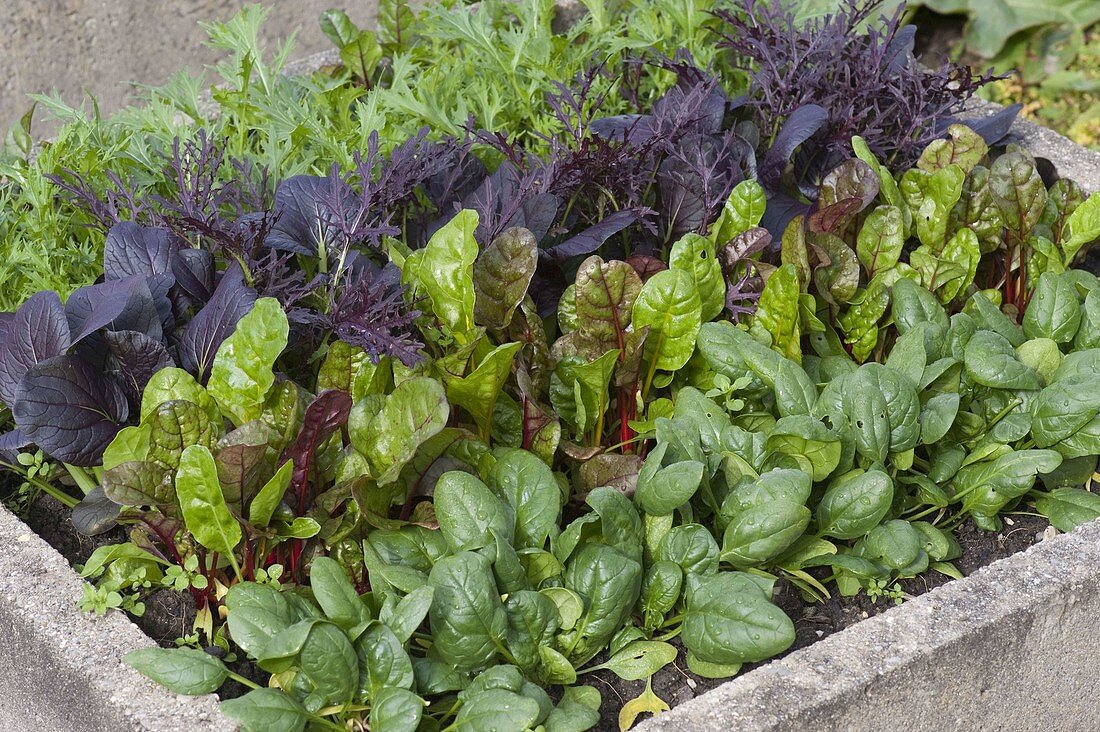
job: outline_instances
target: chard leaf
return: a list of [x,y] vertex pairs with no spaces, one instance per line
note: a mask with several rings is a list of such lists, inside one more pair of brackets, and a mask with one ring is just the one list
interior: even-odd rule
[[566,356],[559,361],[551,377],[550,392],[551,403],[559,416],[574,425],[578,434],[583,434],[595,427],[599,415],[607,410],[609,382],[617,361],[618,352],[613,350],[589,362],[578,356]]
[[1001,214],[1010,241],[1020,246],[1025,243],[1042,214],[1047,202],[1047,191],[1032,157],[1023,151],[1012,151],[999,156],[991,166],[989,183],[994,202]]
[[148,459],[163,471],[174,473],[179,466],[182,454],[189,446],[200,445],[212,450],[218,441],[220,425],[215,425],[201,408],[193,403],[181,400],[174,400],[162,404],[151,414],[148,422],[149,428],[149,442]]
[[335,340],[329,344],[327,353],[317,374],[317,391],[321,392],[333,389],[352,393],[352,385],[361,368],[365,364],[376,369],[377,365],[371,363],[362,349],[341,340]]
[[278,301],[273,298],[262,298],[257,300],[247,315],[240,319],[233,333],[221,343],[214,359],[207,389],[222,411],[238,427],[261,416],[269,392],[275,381],[273,368],[276,360],[286,347],[288,341],[289,323]]
[[874,277],[875,273],[891,269],[898,263],[904,243],[904,223],[900,209],[895,206],[883,205],[875,208],[863,224],[858,234],[856,251],[858,259],[870,277]]
[[230,512],[225,502],[218,479],[216,463],[209,449],[201,445],[191,445],[181,455],[176,480],[176,490],[186,527],[200,544],[210,550],[232,559],[234,549],[243,538],[240,525]]
[[1066,267],[1070,266],[1083,247],[1100,237],[1100,197],[1089,196],[1067,216],[1062,232],[1062,237],[1060,244],[1064,256],[1063,263]]
[[848,307],[837,319],[846,344],[850,345],[852,356],[859,362],[865,361],[875,349],[879,341],[880,331],[879,323],[888,308],[890,300],[890,292],[883,283],[883,276],[879,275],[868,283],[867,288],[862,288],[852,297]]
[[669,268],[681,270],[690,274],[700,298],[702,322],[709,322],[718,316],[725,307],[726,287],[720,263],[717,258],[714,242],[707,238],[690,232],[673,244],[669,256]]
[[623,350],[625,346],[625,333],[629,325],[634,305],[642,288],[642,281],[632,266],[622,261],[605,262],[599,256],[591,256],[578,267],[574,289],[576,329],[576,343],[581,350],[591,358],[613,349]]
[[266,528],[269,524],[274,513],[290,485],[294,468],[294,461],[286,461],[258,492],[249,505],[249,523],[258,528]]
[[340,430],[347,424],[352,405],[351,398],[345,391],[331,390],[322,393],[315,398],[306,409],[301,428],[293,444],[287,448],[283,458],[294,463],[291,485],[297,496],[297,509],[300,514],[305,511],[308,500],[310,475],[313,469],[316,452],[333,434]]
[[514,359],[522,344],[518,343],[510,343],[499,346],[488,353],[473,371],[464,376],[455,376],[444,370],[442,374],[448,400],[451,404],[464,408],[474,419],[483,437],[489,435],[497,400],[511,372]]
[[988,146],[981,136],[965,125],[952,123],[947,130],[949,139],[939,139],[932,142],[925,148],[917,162],[917,167],[931,173],[951,165],[957,165],[967,174],[982,161],[988,151]]
[[785,264],[774,271],[768,278],[758,302],[755,319],[771,336],[772,348],[795,363],[801,363],[802,358],[801,339],[801,326],[799,314],[799,301],[800,289],[797,272],[794,265]]
[[755,180],[745,180],[735,186],[728,197],[718,218],[711,227],[709,238],[718,247],[722,246],[744,232],[759,225],[766,209],[767,200],[764,189]]
[[535,273],[538,260],[537,240],[529,230],[521,228],[509,228],[499,235],[480,254],[473,265],[474,307],[474,322],[487,328],[502,329],[510,323],[513,313],[525,296]]
[[182,400],[190,402],[203,408],[212,423],[220,423],[222,419],[221,412],[213,398],[209,394],[187,371],[172,367],[159,370],[149,381],[143,391],[140,420],[144,424],[162,403],[175,400]]
[[839,237],[830,233],[811,233],[809,241],[817,255],[819,263],[813,273],[814,281],[820,293],[830,298],[837,303],[846,303],[851,301],[858,288],[860,272],[859,263],[856,253]]
[[666,371],[676,371],[686,364],[694,349],[701,322],[701,300],[690,276],[679,270],[670,269],[654,275],[643,286],[634,307],[632,322],[636,331],[648,327],[649,334],[646,340],[647,358],[654,368]]
[[404,466],[415,454],[418,447],[445,427],[450,411],[442,386],[438,381],[425,377],[416,377],[403,382],[390,394],[383,399],[380,409],[376,413],[364,412],[365,399],[356,404],[349,417],[349,428],[352,445],[369,460],[374,479],[381,485],[394,481]]
[[433,235],[425,247],[410,254],[404,264],[402,280],[416,291],[425,293],[431,302],[433,314],[463,343],[467,338],[467,334],[474,329],[475,289],[473,271],[479,248],[473,235],[478,225],[478,212],[468,209],[460,212]]
[[908,170],[903,174],[900,184],[900,190],[911,212],[915,231],[921,243],[937,253],[944,246],[950,214],[961,196],[965,177],[964,169],[954,164],[950,164],[932,173],[916,168]]

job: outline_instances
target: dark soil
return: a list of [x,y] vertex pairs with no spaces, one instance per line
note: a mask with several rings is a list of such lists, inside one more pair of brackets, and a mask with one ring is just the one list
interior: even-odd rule
[[[807,603],[793,585],[781,580],[776,586],[774,601],[795,621],[796,641],[784,655],[810,645],[827,636],[894,607],[894,602],[883,598],[874,603],[863,593],[853,597],[834,596],[823,603]],[[966,576],[986,565],[1024,550],[1037,542],[1050,524],[1045,518],[1034,516],[1004,516],[1005,526],[1001,532],[985,532],[968,521],[955,531],[963,555],[952,563]],[[718,686],[728,679],[704,679],[688,670],[678,638],[671,643],[680,649],[681,657],[652,677],[652,691],[672,707]],[[601,720],[596,729],[600,732],[618,731],[618,712],[624,703],[640,695],[645,689],[645,681],[624,681],[610,671],[599,671],[583,677],[582,681],[598,689],[602,695]],[[899,581],[907,597],[912,598],[952,580],[934,570],[916,577]],[[591,663],[596,664],[607,661],[607,654],[601,654]],[[744,666],[743,672],[763,664]]]

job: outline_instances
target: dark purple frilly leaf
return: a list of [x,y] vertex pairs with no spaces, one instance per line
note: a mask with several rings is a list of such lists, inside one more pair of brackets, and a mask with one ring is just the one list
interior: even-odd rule
[[140,405],[141,396],[148,381],[159,370],[175,364],[164,344],[136,331],[107,331],[104,335],[108,350],[107,369],[121,385],[132,405]]
[[420,312],[407,307],[403,296],[404,288],[393,280],[392,265],[388,265],[379,272],[364,271],[359,279],[348,278],[341,291],[327,320],[327,324],[341,340],[361,348],[376,362],[383,356],[392,356],[409,367],[423,361],[423,345],[413,325]]
[[347,424],[352,404],[350,394],[340,390],[330,390],[324,392],[314,399],[306,409],[302,426],[294,443],[287,448],[281,462],[292,460],[294,465],[290,489],[297,498],[297,511],[299,515],[305,513],[309,503],[309,478],[312,473],[312,465],[317,448],[333,434]]
[[132,222],[122,222],[111,227],[105,240],[103,260],[105,280],[116,280],[135,275],[150,277],[161,275],[172,276],[171,262],[182,241],[167,229],[141,226]]
[[250,311],[257,298],[255,290],[245,284],[243,272],[238,264],[232,263],[222,276],[210,300],[188,324],[182,333],[178,347],[178,356],[181,366],[192,373],[203,383],[208,378],[214,357],[219,346],[234,330],[238,321]]
[[17,389],[13,415],[18,426],[30,440],[56,460],[80,466],[92,466],[101,462],[103,451],[121,428],[128,415],[128,404],[124,393],[117,384],[84,360],[74,356],[57,356],[34,366],[25,374]]
[[771,190],[778,190],[783,171],[796,149],[823,127],[828,120],[828,112],[821,106],[814,104],[808,104],[800,107],[793,112],[784,123],[764,157],[759,169],[762,183]]
[[32,366],[64,353],[71,346],[70,328],[57,293],[44,291],[30,297],[8,321],[4,333],[0,334],[0,398],[10,409],[15,403],[18,384]]

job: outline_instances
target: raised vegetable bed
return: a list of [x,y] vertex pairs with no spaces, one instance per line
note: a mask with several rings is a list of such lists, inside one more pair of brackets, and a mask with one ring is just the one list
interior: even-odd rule
[[[14,497],[50,493],[89,541],[66,536],[40,498],[28,520],[90,578],[78,602],[110,623],[67,612],[82,642],[130,611],[160,644],[127,652],[126,664],[197,701],[193,706],[156,690],[121,705],[88,670],[49,670],[68,690],[38,714],[40,726],[62,725],[75,698],[89,698],[89,725],[161,729],[155,708],[178,720],[259,729],[626,729],[651,712],[655,728],[874,726],[865,698],[882,704],[903,685],[908,700],[966,678],[954,703],[921,709],[921,726],[986,722],[982,706],[1018,692],[1009,674],[985,673],[998,654],[1029,673],[1065,636],[1087,620],[1095,556],[1080,548],[1099,530],[1100,498],[1089,490],[1100,450],[1100,277],[1071,267],[1100,235],[1094,157],[990,107],[988,118],[946,118],[986,80],[962,68],[918,69],[896,22],[863,37],[861,10],[799,31],[819,56],[806,61],[783,13],[690,15],[722,40],[692,48],[749,91],[744,104],[684,56],[646,64],[623,56],[623,85],[573,51],[663,18],[591,16],[550,45],[577,74],[555,86],[556,61],[518,71],[487,45],[470,47],[514,86],[558,90],[522,110],[494,107],[492,82],[469,98],[513,136],[399,137],[422,114],[442,133],[454,132],[453,83],[432,87],[433,59],[404,32],[413,20],[399,3],[377,38],[331,12],[322,24],[339,49],[340,68],[285,81],[247,52],[236,58],[246,88],[216,90],[217,118],[175,100],[147,117],[200,116],[209,128],[164,148],[144,142],[120,156],[144,175],[133,183],[85,156],[78,171],[26,158],[8,182],[19,197],[35,174],[49,182],[66,217],[48,225],[103,245],[101,282],[78,288],[65,303],[46,289],[0,319],[0,395],[16,427],[0,437],[0,461],[23,480]],[[483,5],[475,16],[437,16],[459,48],[473,36],[512,38],[512,6]],[[10,616],[14,634],[47,649],[58,630],[27,611],[26,594]],[[1064,652],[1066,697],[1076,697],[1090,666]],[[850,109],[857,90],[876,99],[870,123]],[[61,561],[12,519],[12,538]],[[401,88],[401,72],[418,62],[424,89]],[[548,7],[522,10],[524,22],[549,25]],[[35,218],[29,206],[14,209],[18,234]],[[125,678],[112,644],[109,679]],[[755,66],[744,82],[730,57]],[[44,153],[67,159],[64,138]],[[274,166],[272,183],[249,164]],[[213,714],[209,691],[227,698]],[[63,648],[44,667],[63,668]]]

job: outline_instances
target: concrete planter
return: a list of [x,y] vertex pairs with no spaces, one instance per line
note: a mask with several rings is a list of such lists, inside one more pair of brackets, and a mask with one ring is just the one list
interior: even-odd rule
[[[692,730],[874,730],[900,728],[915,730],[1100,729],[1100,704],[1092,699],[1100,646],[1100,520],[994,564],[735,679],[642,725],[644,732]],[[118,610],[97,618],[78,610],[82,582],[60,554],[0,505],[0,643],[0,728],[48,732],[230,730],[235,726],[218,712],[215,697],[188,698],[169,693],[121,662],[124,652],[154,644]],[[1050,159],[1064,175],[1075,179],[1089,192],[1100,191],[1100,157],[1033,123],[1018,122],[1014,129],[1036,155]],[[314,56],[292,66],[296,73],[305,73],[333,62],[331,53]],[[978,102],[973,114],[991,114],[998,107]]]
[[219,714],[216,697],[190,698],[176,695],[157,685],[122,662],[122,656],[129,651],[155,644],[120,611],[112,610],[100,618],[79,610],[82,581],[61,555],[0,504],[0,609],[0,729],[45,732],[210,732],[235,729],[235,725]]

